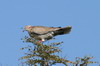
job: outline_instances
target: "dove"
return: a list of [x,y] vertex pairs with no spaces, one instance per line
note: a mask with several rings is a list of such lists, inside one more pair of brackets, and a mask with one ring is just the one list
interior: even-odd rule
[[35,38],[33,39],[38,40],[41,42],[43,42],[51,39],[56,36],[61,35],[67,34],[71,31],[72,27],[71,26],[63,27],[52,27],[40,26],[36,26],[26,25],[28,26],[24,26],[24,30],[27,31],[31,38]]

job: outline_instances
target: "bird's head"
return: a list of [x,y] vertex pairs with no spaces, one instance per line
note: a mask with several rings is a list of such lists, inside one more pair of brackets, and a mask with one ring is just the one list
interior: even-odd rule
[[28,25],[24,27],[24,31],[25,30],[30,32],[32,28],[32,26],[30,25]]

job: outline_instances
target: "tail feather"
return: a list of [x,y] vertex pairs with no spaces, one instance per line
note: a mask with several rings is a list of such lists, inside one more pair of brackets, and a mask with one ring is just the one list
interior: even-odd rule
[[68,34],[71,30],[72,27],[70,26],[66,27],[65,27],[58,30],[54,31],[54,36],[59,35]]

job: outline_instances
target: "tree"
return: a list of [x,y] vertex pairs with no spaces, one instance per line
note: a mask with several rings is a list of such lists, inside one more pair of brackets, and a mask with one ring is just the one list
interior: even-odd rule
[[88,66],[90,64],[94,64],[95,63],[99,65],[100,66],[98,62],[92,61],[90,60],[94,58],[93,57],[87,56],[82,57],[84,58],[76,57],[75,65],[74,63],[73,66]]
[[21,49],[28,49],[28,53],[24,53],[27,55],[20,58],[21,59],[26,59],[26,62],[25,63],[30,66],[34,65],[35,66],[39,65],[42,66],[51,66],[57,63],[61,63],[65,65],[66,66],[68,66],[67,62],[68,63],[74,63],[66,59],[62,58],[58,55],[56,54],[61,52],[62,51],[58,48],[60,47],[56,47],[59,45],[63,43],[63,42],[54,43],[46,44],[41,43],[36,40],[32,39],[34,38],[29,38],[25,37],[24,41],[27,42],[34,44],[32,45],[34,46],[29,46]]
[[37,65],[42,66],[51,66],[57,64],[55,63],[60,63],[66,65],[64,66],[69,66],[68,63],[70,63],[70,65],[75,66],[89,66],[87,65],[94,63],[98,63],[96,62],[90,61],[93,57],[86,56],[82,58],[78,57],[77,56],[76,61],[73,62],[59,56],[60,55],[56,54],[61,52],[61,48],[60,50],[58,46],[62,44],[64,42],[53,43],[47,44],[41,43],[34,39],[29,37],[26,37],[23,39],[25,43],[26,42],[32,43],[32,46],[28,46],[28,47],[21,48],[22,50],[27,49],[28,52],[24,54],[26,54],[26,56],[21,57],[20,60],[25,59],[25,61],[23,65],[22,66],[24,66],[24,64],[28,65],[29,66],[39,66]]

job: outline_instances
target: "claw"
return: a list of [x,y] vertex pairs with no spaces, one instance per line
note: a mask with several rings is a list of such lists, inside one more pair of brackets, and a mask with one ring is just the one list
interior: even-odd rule
[[41,43],[44,41],[40,40],[37,42]]

